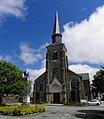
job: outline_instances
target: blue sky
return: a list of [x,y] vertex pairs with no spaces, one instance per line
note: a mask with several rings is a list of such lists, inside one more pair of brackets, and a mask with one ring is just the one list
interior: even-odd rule
[[58,8],[61,32],[63,36],[63,42],[66,46],[68,51],[67,53],[69,60],[69,68],[77,73],[83,73],[87,72],[90,74],[90,78],[92,81],[92,77],[100,67],[100,66],[104,64],[104,36],[104,0],[17,0],[0,0],[0,58],[5,60],[11,62],[16,65],[21,69],[30,72],[31,78],[32,80],[39,76],[39,75],[45,71],[45,60],[46,46],[51,43],[51,37],[53,29],[54,20],[56,8],[57,6]]

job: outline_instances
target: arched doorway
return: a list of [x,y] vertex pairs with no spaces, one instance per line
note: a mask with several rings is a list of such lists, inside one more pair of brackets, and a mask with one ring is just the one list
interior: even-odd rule
[[61,103],[62,101],[62,86],[60,82],[58,81],[56,77],[55,77],[53,81],[50,85],[49,89],[50,97],[50,102],[55,103]]

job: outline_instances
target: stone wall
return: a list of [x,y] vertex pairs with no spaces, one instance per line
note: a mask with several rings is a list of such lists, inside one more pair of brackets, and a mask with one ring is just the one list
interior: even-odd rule
[[19,97],[17,96],[5,96],[7,97],[3,97],[3,103],[17,103],[19,101]]

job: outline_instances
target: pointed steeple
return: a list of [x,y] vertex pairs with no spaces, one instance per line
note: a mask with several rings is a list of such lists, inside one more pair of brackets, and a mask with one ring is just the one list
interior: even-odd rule
[[60,32],[60,28],[58,15],[58,11],[56,9],[55,19],[54,23],[54,27],[52,37],[52,43],[61,43],[62,42],[61,37],[62,39],[62,36]]
[[55,20],[54,25],[53,34],[60,34],[60,29],[58,16],[58,11],[56,10]]

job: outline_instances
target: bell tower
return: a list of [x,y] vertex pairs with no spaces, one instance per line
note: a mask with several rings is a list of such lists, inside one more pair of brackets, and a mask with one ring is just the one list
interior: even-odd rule
[[[47,48],[46,59],[46,68],[47,76],[46,81],[47,87],[46,87],[48,92],[50,92],[48,93],[53,95],[50,95],[54,97],[48,97],[47,96],[47,101],[50,98],[52,99],[51,102],[56,103],[64,102],[62,101],[66,99],[63,99],[62,94],[64,90],[65,93],[65,86],[66,72],[68,68],[68,60],[66,54],[67,51],[65,46],[62,42],[62,36],[60,32],[59,20],[58,15],[58,11],[56,11],[54,24],[53,33],[51,37],[52,39],[52,43],[50,45],[45,48]],[[56,95],[60,96],[60,99],[58,100],[54,98],[58,97]]]

